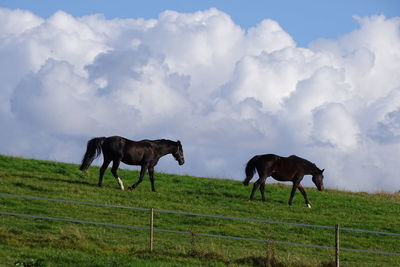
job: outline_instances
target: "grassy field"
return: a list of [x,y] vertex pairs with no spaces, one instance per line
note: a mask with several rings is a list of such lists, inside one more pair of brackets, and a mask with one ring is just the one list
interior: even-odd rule
[[[92,167],[85,173],[79,172],[78,165],[0,156],[0,193],[4,193],[119,205],[269,220],[332,226],[339,223],[341,227],[396,233],[400,233],[400,194],[377,194],[355,193],[327,190],[320,192],[310,188],[306,189],[313,208],[306,208],[301,194],[297,191],[292,208],[287,205],[290,190],[289,186],[279,184],[267,186],[267,202],[260,202],[258,193],[256,201],[248,202],[251,187],[244,187],[239,181],[203,178],[156,173],[155,180],[157,192],[151,192],[148,178],[134,191],[121,191],[117,183],[108,170],[101,188],[97,187],[98,167]],[[149,251],[149,231],[138,230],[0,215],[0,265],[7,266],[222,266],[334,266],[334,251],[330,249],[312,248],[287,245],[269,245],[265,243],[159,232],[155,232],[154,252]],[[174,214],[155,213],[155,228],[203,233],[328,246],[334,246],[334,231],[327,229],[308,228],[295,226],[239,221]],[[0,211],[43,216],[147,227],[149,223],[149,211],[140,211],[0,196]],[[399,253],[400,237],[342,231],[340,237],[341,247]],[[341,266],[400,266],[400,256],[381,255],[341,250]],[[127,186],[137,180],[138,173],[121,169],[119,174]]]

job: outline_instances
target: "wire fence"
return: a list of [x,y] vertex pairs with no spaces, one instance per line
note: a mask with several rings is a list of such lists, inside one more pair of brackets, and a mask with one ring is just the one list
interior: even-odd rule
[[[96,225],[112,227],[125,228],[140,230],[147,230],[151,232],[151,239],[153,231],[181,234],[186,234],[218,238],[230,239],[259,242],[266,242],[283,245],[290,245],[315,248],[332,249],[336,249],[338,258],[338,251],[347,251],[367,253],[396,256],[400,256],[400,253],[392,252],[369,250],[350,248],[339,247],[338,237],[339,235],[339,227],[335,226],[317,225],[298,223],[277,221],[258,219],[236,217],[186,212],[137,207],[129,206],[125,206],[88,202],[40,197],[4,193],[0,193],[0,196],[7,197],[30,199],[68,203],[106,207],[144,211],[151,211],[151,223],[149,227],[145,227],[130,225],[115,224],[81,220],[52,217],[6,212],[0,211],[0,215],[4,215],[31,218],[49,220]],[[178,214],[183,215],[203,217],[252,222],[257,222],[269,224],[277,224],[304,227],[308,227],[335,230],[337,238],[335,246],[327,246],[311,244],[306,244],[282,241],[269,240],[232,236],[203,233],[196,233],[185,231],[155,228],[153,226],[153,212],[172,214]],[[340,230],[350,231],[371,234],[391,236],[400,236],[400,233],[394,233],[341,227]],[[152,250],[152,239],[150,241]]]
[[[272,224],[278,224],[294,226],[307,227],[319,228],[326,229],[330,229],[334,230],[335,226],[318,225],[299,223],[277,221],[260,219],[245,218],[228,216],[196,213],[179,211],[164,210],[158,209],[154,209],[153,208],[154,212],[185,215],[204,217],[223,219],[244,221],[265,223]],[[125,206],[99,203],[79,201],[58,199],[42,197],[21,195],[16,194],[0,193],[0,196],[5,196],[10,197],[30,199],[43,200],[59,202],[68,203],[88,205],[104,207],[120,208],[125,209],[137,210],[142,211],[150,211],[152,208],[146,208],[129,206]],[[367,230],[344,227],[341,227],[340,230],[350,231],[363,233],[384,235],[395,236],[400,236],[400,233],[395,233],[376,231]]]

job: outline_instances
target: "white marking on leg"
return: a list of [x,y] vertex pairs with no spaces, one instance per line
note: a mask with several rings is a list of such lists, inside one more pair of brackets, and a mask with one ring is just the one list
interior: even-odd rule
[[311,208],[311,205],[309,204],[307,204],[308,208]]
[[120,186],[121,190],[124,190],[124,186],[122,180],[118,177],[117,179]]

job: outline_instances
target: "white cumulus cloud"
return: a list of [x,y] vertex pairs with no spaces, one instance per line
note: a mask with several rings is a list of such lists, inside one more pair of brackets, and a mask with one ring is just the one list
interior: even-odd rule
[[[0,122],[2,126],[0,137],[8,142],[0,142],[0,153],[72,162],[79,162],[84,152],[87,140],[95,136],[121,135],[134,140],[164,138],[182,140],[187,162],[181,167],[170,157],[162,158],[157,170],[170,172],[242,180],[244,163],[255,154],[273,153],[285,156],[296,154],[312,161],[325,170],[327,187],[358,191],[400,191],[400,177],[397,169],[400,155],[400,18],[387,18],[383,16],[355,17],[359,25],[357,29],[335,40],[315,40],[308,48],[298,47],[293,39],[277,22],[267,18],[251,28],[243,29],[232,21],[229,15],[216,9],[211,9],[192,13],[162,12],[157,19],[107,19],[101,15],[75,17],[62,11],[57,12],[48,18],[41,18],[28,11],[0,8]],[[311,185],[310,179],[305,178],[305,185]]]

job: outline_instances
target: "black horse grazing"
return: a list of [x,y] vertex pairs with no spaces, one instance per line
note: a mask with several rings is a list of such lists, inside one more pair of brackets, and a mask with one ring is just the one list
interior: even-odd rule
[[87,149],[81,163],[80,170],[83,171],[87,169],[95,158],[96,158],[103,152],[104,161],[100,169],[98,186],[101,187],[104,173],[111,161],[113,162],[111,172],[119,184],[121,189],[124,190],[124,186],[122,181],[118,176],[117,172],[120,162],[130,165],[140,165],[141,168],[139,180],[127,189],[131,190],[137,187],[142,181],[147,170],[148,170],[150,178],[153,193],[155,191],[154,180],[154,168],[160,158],[165,155],[170,154],[178,161],[179,165],[184,165],[184,158],[182,146],[180,141],[174,141],[162,139],[158,140],[150,140],[134,141],[118,136],[113,136],[111,137],[100,137],[89,140],[87,144]]
[[282,157],[272,154],[267,154],[263,155],[257,155],[248,161],[245,169],[246,177],[243,183],[246,187],[247,186],[257,170],[260,178],[255,182],[250,197],[252,201],[256,190],[260,188],[262,199],[262,201],[265,201],[264,190],[265,192],[265,184],[267,177],[271,176],[278,181],[292,181],[293,185],[288,204],[291,205],[296,189],[298,188],[304,197],[306,205],[311,209],[311,206],[304,189],[300,183],[305,175],[312,175],[312,180],[319,191],[323,191],[323,175],[324,169],[320,170],[314,163],[294,155],[287,157]]

